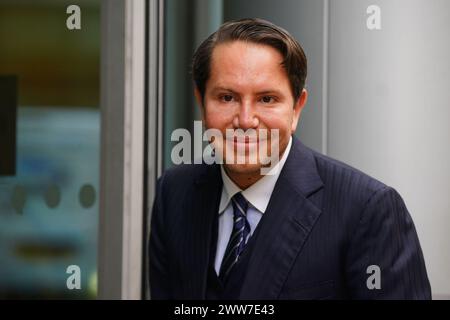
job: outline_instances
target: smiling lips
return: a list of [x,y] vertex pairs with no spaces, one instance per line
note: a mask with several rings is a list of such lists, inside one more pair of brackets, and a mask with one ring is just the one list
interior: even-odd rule
[[240,136],[242,137],[232,137],[231,139],[227,139],[226,138],[227,142],[237,144],[257,144],[265,141],[267,139],[258,139],[254,137],[244,136]]
[[251,150],[258,150],[255,148],[260,148],[260,146],[264,146],[265,145],[260,143],[263,143],[267,140],[265,139],[258,140],[258,139],[254,137],[245,136],[241,136],[239,137],[234,137],[230,139],[226,139],[226,143],[230,145],[234,149],[240,150],[244,150],[247,152]]
[[247,144],[256,143],[259,141],[253,137],[245,136],[241,137],[234,137],[233,141],[235,144],[239,143],[243,143]]

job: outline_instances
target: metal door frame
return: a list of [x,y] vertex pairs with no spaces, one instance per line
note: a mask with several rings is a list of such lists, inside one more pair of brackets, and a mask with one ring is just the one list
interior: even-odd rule
[[147,295],[146,274],[146,242],[155,182],[161,171],[162,115],[162,80],[163,0],[102,0],[101,85],[101,171],[98,255],[98,299],[141,299]]

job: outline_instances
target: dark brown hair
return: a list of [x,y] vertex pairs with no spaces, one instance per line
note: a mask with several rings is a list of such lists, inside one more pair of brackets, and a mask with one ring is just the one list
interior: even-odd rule
[[203,99],[210,74],[210,70],[211,58],[213,50],[218,44],[235,41],[244,41],[271,46],[280,52],[283,57],[282,65],[287,72],[293,94],[295,101],[299,98],[304,87],[307,74],[307,60],[304,51],[298,42],[285,30],[267,21],[260,19],[241,19],[243,20],[230,21],[225,23],[215,32],[208,37],[197,49],[193,57],[192,72],[194,81]]

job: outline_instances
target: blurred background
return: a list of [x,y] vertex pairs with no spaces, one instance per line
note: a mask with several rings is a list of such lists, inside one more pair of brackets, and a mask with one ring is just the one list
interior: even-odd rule
[[[96,298],[98,215],[98,204],[100,140],[100,0],[76,1],[83,9],[83,30],[71,31],[66,28],[66,8],[74,1],[62,1],[0,0],[0,106],[3,116],[7,109],[16,108],[15,118],[16,124],[15,172],[1,172],[0,177],[0,298]],[[68,290],[66,284],[67,275],[66,268],[70,265],[78,265],[82,271],[81,284],[82,290]],[[6,83],[15,94],[15,99],[4,100]],[[6,157],[2,144],[0,157]]]

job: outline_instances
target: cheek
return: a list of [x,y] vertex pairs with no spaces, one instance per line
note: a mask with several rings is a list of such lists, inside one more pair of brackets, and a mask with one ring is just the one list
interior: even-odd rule
[[215,108],[211,106],[205,109],[205,124],[207,128],[215,128],[219,129],[227,127],[229,127],[232,122],[233,118],[232,114],[230,111],[224,110],[220,110],[219,108]]
[[205,116],[205,127],[208,129],[218,129],[222,131],[226,128],[227,125],[221,117],[214,114],[210,114]]
[[265,126],[270,129],[279,129],[280,137],[280,138],[284,135],[290,135],[292,126],[293,116],[292,118],[293,113],[288,111],[282,111],[284,112],[273,113],[267,114],[264,118],[260,119],[261,121],[264,125]]

